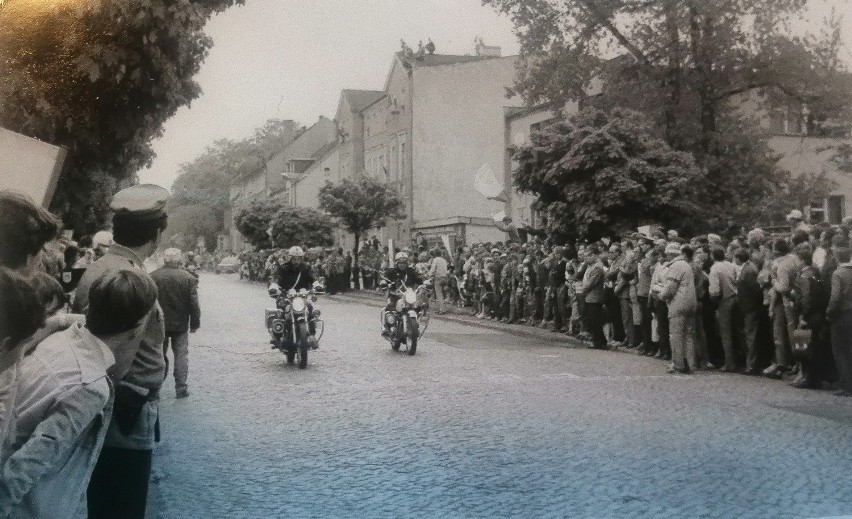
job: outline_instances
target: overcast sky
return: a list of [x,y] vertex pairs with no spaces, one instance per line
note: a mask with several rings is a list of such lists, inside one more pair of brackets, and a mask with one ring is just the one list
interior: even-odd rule
[[[182,163],[192,161],[218,138],[240,139],[248,136],[268,119],[274,117],[293,119],[304,125],[311,125],[321,114],[333,119],[341,88],[382,89],[394,52],[399,51],[401,38],[414,48],[420,40],[432,39],[441,54],[473,54],[474,38],[480,35],[486,44],[502,46],[504,55],[517,54],[518,46],[510,20],[474,0],[247,0],[245,5],[229,9],[210,21],[205,30],[215,43],[198,76],[203,93],[189,108],[182,108],[166,123],[164,137],[153,144],[157,156],[151,168],[140,172],[140,180],[170,187]],[[849,10],[851,0],[812,0],[813,19],[821,20],[834,4],[841,12]],[[850,62],[849,42],[852,37],[852,17],[850,13],[845,20],[845,59]]]
[[474,0],[246,0],[246,5],[229,9],[210,21],[205,30],[215,43],[198,76],[203,93],[189,108],[182,108],[166,123],[164,137],[153,144],[157,155],[152,168],[140,172],[140,180],[170,187],[181,164],[193,160],[218,138],[245,138],[270,117],[293,119],[304,125],[311,125],[322,115],[334,117],[341,89],[348,88],[382,90],[394,52],[399,51],[401,37],[415,50],[419,40],[433,39],[437,53],[473,54],[475,36],[481,36],[486,44],[502,46],[504,55],[517,53],[518,45],[510,21]]

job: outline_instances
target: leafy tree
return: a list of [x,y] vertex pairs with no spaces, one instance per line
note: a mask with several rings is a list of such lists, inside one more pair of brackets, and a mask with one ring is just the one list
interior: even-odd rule
[[332,245],[334,241],[333,236],[334,223],[329,216],[315,209],[303,207],[295,207],[287,206],[279,210],[271,220],[272,239],[275,246],[286,247],[297,245],[311,247]]
[[170,200],[170,208],[200,205],[207,207],[216,218],[216,233],[224,227],[224,211],[229,203],[230,185],[236,177],[261,167],[276,152],[296,137],[301,129],[296,123],[290,120],[270,119],[250,137],[239,141],[224,139],[218,140],[201,155],[191,162],[182,165],[180,173],[172,185],[172,196]]
[[404,217],[404,202],[395,188],[384,182],[363,175],[351,179],[347,178],[336,184],[328,182],[321,188],[318,195],[320,208],[339,220],[343,227],[354,236],[354,269],[359,267],[360,240],[368,230],[385,226],[388,218],[400,219]]
[[515,175],[515,185],[522,191],[538,195],[537,207],[546,213],[549,230],[558,234],[579,237],[598,238],[648,223],[681,224],[683,217],[696,211],[694,182],[701,175],[690,154],[676,151],[654,135],[650,124],[638,113],[620,109],[607,112],[591,109],[582,111],[569,119],[553,123],[531,136],[531,144],[515,150],[514,158],[519,163]]
[[[36,0],[7,0],[0,9],[0,59],[4,77],[0,84],[0,126],[67,148],[66,164],[51,206],[77,233],[92,232],[102,218],[108,188],[116,189],[133,180],[135,172],[151,163],[154,156],[150,143],[162,134],[164,122],[180,107],[187,105],[200,94],[200,87],[193,79],[213,42],[203,32],[204,23],[213,15],[243,0],[142,0],[134,2],[111,0],[71,2],[44,2]],[[119,182],[109,187],[101,180],[105,175]],[[93,208],[93,216],[80,208]]]
[[183,250],[194,250],[200,236],[204,238],[207,248],[211,251],[215,248],[217,241],[217,234],[220,229],[220,221],[218,215],[210,208],[204,205],[187,205],[168,210],[169,219],[167,228],[164,234],[163,242],[166,246],[179,248]]
[[280,201],[267,199],[259,199],[253,201],[246,207],[240,210],[234,217],[234,223],[237,229],[245,238],[250,243],[257,249],[264,249],[272,247],[269,231],[273,219],[283,206]]
[[[621,107],[642,111],[653,120],[655,130],[672,148],[693,153],[702,173],[702,184],[714,190],[708,193],[713,201],[735,201],[742,207],[754,208],[776,193],[772,187],[787,180],[774,166],[775,160],[759,142],[763,132],[738,115],[743,99],[758,93],[764,95],[762,104],[805,103],[810,111],[804,121],[812,133],[837,135],[847,131],[852,105],[852,81],[840,58],[840,19],[832,14],[821,33],[795,37],[788,27],[804,9],[806,0],[600,0],[482,0],[512,17],[521,44],[519,77],[514,90],[532,104],[551,102],[560,107],[567,101],[581,101],[605,110]],[[592,99],[585,97],[589,87],[600,79],[603,91]],[[707,209],[716,215],[730,210],[731,203]],[[744,173],[756,181],[743,185]]]

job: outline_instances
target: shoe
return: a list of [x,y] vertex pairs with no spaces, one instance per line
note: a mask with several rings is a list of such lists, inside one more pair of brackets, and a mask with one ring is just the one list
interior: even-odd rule
[[689,369],[680,369],[673,366],[671,366],[667,369],[667,373],[672,374],[688,374],[690,373]]
[[770,366],[763,370],[763,374],[768,376],[771,374],[775,374],[779,369],[777,365],[773,363]]
[[190,394],[186,388],[181,388],[183,389],[176,389],[176,398],[179,399],[185,398],[189,396]]
[[817,389],[817,386],[813,383],[804,378],[796,381],[789,384],[792,387],[799,389]]
[[743,369],[742,374],[750,376],[757,376],[762,374],[762,371],[756,368],[747,368]]
[[763,370],[763,376],[774,379],[781,379],[783,375],[782,371],[777,369],[774,371],[767,372],[767,370]]
[[664,355],[663,351],[658,351],[652,356],[655,358],[661,359],[665,356]]
[[840,389],[832,393],[834,396],[845,397],[852,397],[852,393],[844,389]]

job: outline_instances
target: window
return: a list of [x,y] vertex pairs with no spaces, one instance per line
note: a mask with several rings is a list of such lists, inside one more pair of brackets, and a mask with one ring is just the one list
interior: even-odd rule
[[844,216],[845,202],[845,196],[841,195],[832,195],[827,198],[828,220],[828,224],[836,225],[840,225]]
[[808,213],[810,221],[812,224],[821,223],[825,221],[825,212],[823,200],[811,203],[808,209]]

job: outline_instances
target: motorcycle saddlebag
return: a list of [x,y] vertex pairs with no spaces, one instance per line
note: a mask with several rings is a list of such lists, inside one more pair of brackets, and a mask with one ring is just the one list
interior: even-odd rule
[[275,308],[266,308],[265,311],[265,325],[267,329],[270,329],[272,324],[272,320],[277,317],[278,310]]

